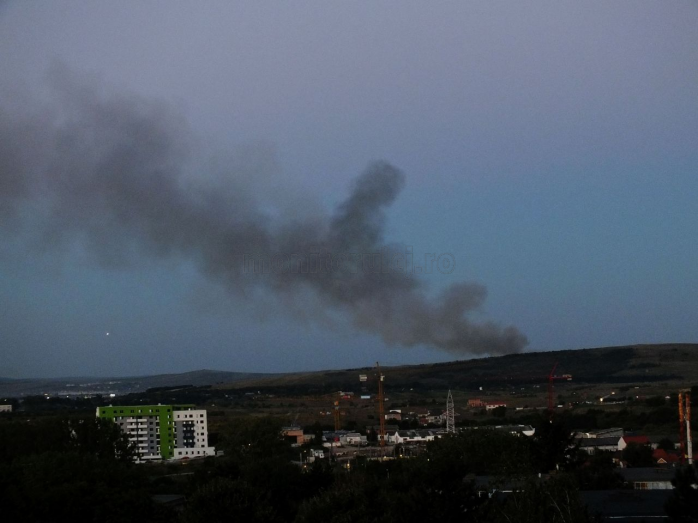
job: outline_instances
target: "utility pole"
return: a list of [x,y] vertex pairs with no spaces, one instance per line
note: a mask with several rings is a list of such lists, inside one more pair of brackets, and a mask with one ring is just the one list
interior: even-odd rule
[[548,377],[548,412],[550,417],[552,417],[554,410],[554,401],[553,397],[554,387],[554,373],[556,368],[558,364],[555,363]]
[[334,404],[334,409],[333,413],[334,419],[334,428],[335,432],[339,431],[341,427],[341,423],[340,418],[341,414],[340,412],[339,401],[335,401]]
[[454,410],[454,405],[452,395],[449,388],[447,399],[446,418],[446,432],[449,434],[455,434],[455,426],[454,417],[455,419]]

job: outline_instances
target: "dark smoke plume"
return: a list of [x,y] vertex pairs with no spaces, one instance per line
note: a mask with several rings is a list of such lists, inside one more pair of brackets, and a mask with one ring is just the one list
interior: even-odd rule
[[31,114],[0,105],[0,231],[31,230],[45,248],[78,242],[104,266],[118,266],[143,257],[192,260],[208,278],[221,284],[234,293],[245,293],[252,289],[281,297],[311,295],[325,308],[349,317],[357,328],[380,336],[386,343],[407,346],[423,344],[459,354],[497,354],[520,351],[528,341],[516,328],[470,321],[468,314],[479,309],[486,298],[486,288],[466,282],[452,285],[434,299],[428,296],[421,280],[404,268],[380,262],[400,253],[384,244],[384,210],[395,200],[405,181],[401,172],[386,163],[373,163],[355,182],[350,196],[329,216],[299,218],[280,225],[263,212],[253,191],[236,176],[221,181],[200,183],[201,173],[192,170],[193,142],[185,130],[184,122],[165,107],[133,97],[104,95],[59,76],[52,103]]

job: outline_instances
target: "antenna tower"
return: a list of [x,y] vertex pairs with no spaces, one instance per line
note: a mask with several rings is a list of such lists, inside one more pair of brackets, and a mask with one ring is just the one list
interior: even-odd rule
[[450,434],[455,434],[454,409],[453,397],[449,389],[447,398],[446,419],[446,432]]

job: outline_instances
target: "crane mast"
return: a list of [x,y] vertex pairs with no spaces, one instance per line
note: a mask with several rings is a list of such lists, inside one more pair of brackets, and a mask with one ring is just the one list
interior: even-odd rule
[[680,444],[681,462],[685,463],[687,459],[689,465],[693,465],[692,439],[690,423],[691,413],[691,393],[690,389],[679,390],[678,398],[679,406],[679,428]]

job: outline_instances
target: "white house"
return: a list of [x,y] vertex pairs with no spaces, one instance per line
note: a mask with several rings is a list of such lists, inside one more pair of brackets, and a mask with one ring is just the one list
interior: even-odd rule
[[340,437],[340,442],[345,445],[366,445],[368,444],[366,436],[360,434],[360,433],[353,432],[351,433],[347,433],[341,436]]
[[433,441],[435,438],[440,436],[434,432],[429,430],[400,430],[387,435],[387,442],[395,444],[424,443],[429,441]]

